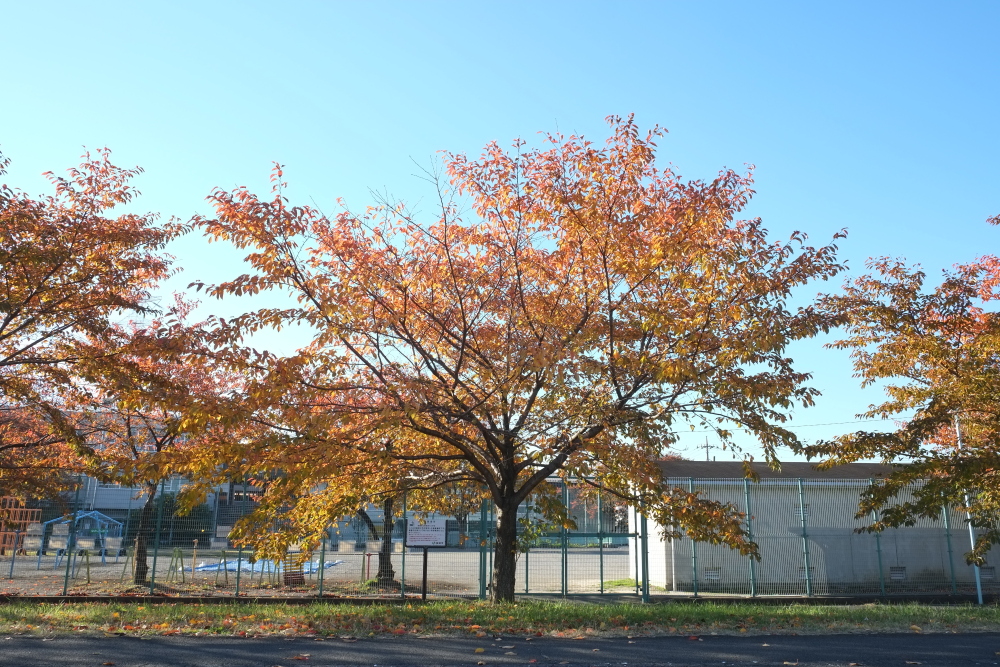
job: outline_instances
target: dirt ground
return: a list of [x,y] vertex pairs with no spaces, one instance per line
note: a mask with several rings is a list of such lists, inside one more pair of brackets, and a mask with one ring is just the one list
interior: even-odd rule
[[[181,561],[175,560],[173,552],[162,550],[156,558],[155,594],[166,595],[231,596],[236,593],[238,562],[240,594],[306,597],[319,595],[319,555],[315,555],[301,585],[285,586],[281,573],[269,567],[256,566],[258,571],[250,571],[250,553],[239,557],[238,551],[199,553],[192,573],[191,552],[181,553]],[[0,557],[0,595],[62,595],[67,578],[67,560],[52,556],[18,555],[13,559],[9,555]],[[149,595],[149,585],[137,586],[132,583],[132,565],[126,557],[100,559],[97,555],[78,555],[70,565],[67,593],[71,595]],[[474,596],[479,594],[479,552],[471,550],[430,550],[428,556],[428,593],[432,595]],[[378,555],[359,553],[330,553],[324,557],[323,594],[358,596],[398,595],[400,590],[378,590],[369,583],[378,568]],[[561,550],[553,549],[533,552],[518,561],[518,592],[557,593],[562,591]],[[600,593],[602,570],[601,555],[597,549],[580,549],[568,553],[567,572],[568,593]],[[630,578],[628,556],[623,550],[605,550],[603,557],[603,578],[606,592],[626,593],[635,590],[624,581]],[[407,594],[419,594],[421,589],[422,553],[393,554],[393,565],[397,581],[405,581]],[[229,569],[201,569],[218,567],[222,560],[229,563]],[[152,554],[148,565],[154,566]]]

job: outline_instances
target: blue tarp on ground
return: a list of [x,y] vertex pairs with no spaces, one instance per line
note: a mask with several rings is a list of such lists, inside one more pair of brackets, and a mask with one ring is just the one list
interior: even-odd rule
[[[274,572],[281,573],[283,569],[283,563],[269,560],[261,560],[251,563],[245,559],[241,561],[237,559],[211,564],[200,564],[193,569],[198,572],[228,571],[233,572],[237,571],[259,573],[263,572],[268,573]],[[302,564],[302,573],[311,574],[320,570],[319,562],[312,562],[308,561]],[[324,563],[324,569],[343,564],[344,560],[328,561]],[[186,571],[190,572],[191,568],[187,566]]]

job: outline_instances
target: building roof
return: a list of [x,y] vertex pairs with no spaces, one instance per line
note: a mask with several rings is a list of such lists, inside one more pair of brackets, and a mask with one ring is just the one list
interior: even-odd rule
[[[780,470],[774,470],[765,463],[755,462],[752,467],[762,479],[796,479],[866,479],[884,477],[893,472],[893,466],[871,463],[856,463],[840,465],[830,469],[818,470],[812,462],[787,462],[782,464]],[[745,476],[742,461],[709,461],[668,460],[659,462],[665,478],[676,478],[725,479],[731,478],[741,479]]]

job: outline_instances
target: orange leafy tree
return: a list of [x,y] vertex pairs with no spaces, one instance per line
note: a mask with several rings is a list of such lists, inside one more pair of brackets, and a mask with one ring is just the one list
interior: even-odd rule
[[[887,399],[861,414],[858,418],[898,418],[899,427],[889,432],[860,431],[806,447],[804,452],[823,459],[826,466],[873,458],[889,463],[904,463],[863,497],[857,516],[870,518],[875,511],[880,514],[869,530],[913,524],[918,517],[941,518],[943,503],[968,509],[973,524],[981,529],[975,548],[966,557],[977,563],[1000,537],[1000,414],[996,398],[1000,393],[1000,316],[993,310],[999,296],[1000,262],[994,257],[986,257],[946,272],[940,285],[927,287],[925,272],[885,258],[869,261],[870,274],[846,283],[843,294],[827,296],[823,304],[830,314],[843,317],[846,336],[831,346],[851,351],[856,375],[864,387],[883,382]],[[907,492],[919,481],[916,492]]]
[[[232,354],[206,351],[198,362],[218,370],[229,365],[240,368],[240,382],[231,384],[231,391],[214,404],[185,405],[185,415],[207,445],[187,448],[172,460],[179,464],[178,470],[195,483],[185,495],[201,493],[215,486],[237,479],[251,484],[258,494],[259,507],[236,523],[230,537],[237,543],[254,546],[256,557],[283,559],[290,543],[302,542],[306,554],[316,549],[332,518],[356,514],[366,525],[371,539],[381,539],[375,580],[382,589],[398,588],[392,563],[392,525],[403,492],[421,490],[415,465],[406,474],[392,453],[403,433],[394,440],[383,426],[363,417],[352,420],[343,403],[335,403],[302,381],[301,357],[279,359],[270,355],[253,353],[234,362]],[[365,509],[374,503],[384,512],[381,534]],[[355,415],[371,415],[368,406],[352,404]],[[411,495],[410,508],[428,508],[428,502],[420,503]]]
[[74,480],[74,473],[83,469],[84,463],[68,440],[52,427],[42,411],[23,405],[14,404],[0,408],[0,494],[26,499],[58,497],[58,493],[69,490]]
[[[191,305],[180,301],[172,311],[172,321],[153,320],[147,327],[114,327],[99,340],[82,341],[77,347],[84,352],[74,369],[75,384],[63,388],[63,413],[67,416],[56,427],[87,451],[85,471],[100,480],[138,488],[145,499],[139,514],[134,555],[133,583],[142,585],[148,580],[148,546],[153,533],[158,484],[184,468],[183,462],[192,450],[224,448],[225,442],[218,439],[219,428],[207,415],[218,414],[234,385],[226,374],[202,362],[200,357],[189,355],[183,345],[192,329],[181,321]],[[203,416],[192,420],[192,414]]]
[[[128,182],[141,171],[122,169],[111,164],[108,150],[101,150],[96,158],[85,154],[83,163],[63,178],[47,173],[56,194],[36,199],[5,185],[0,188],[0,445],[0,487],[20,494],[30,488],[56,492],[65,486],[66,471],[80,468],[74,454],[79,444],[52,430],[52,424],[61,420],[59,387],[71,383],[74,365],[81,359],[78,343],[83,337],[102,338],[115,319],[127,313],[141,315],[153,311],[150,290],[171,272],[171,258],[163,253],[164,246],[186,229],[176,222],[158,223],[155,215],[126,214],[108,217],[114,206],[130,203],[138,193]],[[0,154],[0,176],[10,162]]]
[[[446,153],[443,174],[427,173],[437,187],[437,211],[426,216],[385,200],[361,212],[346,209],[332,219],[309,207],[291,206],[283,194],[282,169],[275,168],[273,197],[263,200],[245,189],[212,193],[216,218],[196,220],[211,237],[248,250],[253,271],[207,290],[217,298],[275,291],[298,299],[287,308],[264,308],[215,325],[214,344],[221,350],[264,328],[303,326],[314,333],[311,342],[290,359],[269,359],[251,391],[282,398],[282,429],[319,459],[347,457],[428,489],[458,482],[479,484],[497,508],[493,598],[500,601],[514,598],[518,508],[553,475],[575,476],[641,504],[646,513],[701,540],[723,541],[749,554],[756,548],[742,533],[737,510],[665,486],[657,462],[667,454],[679,428],[708,426],[730,445],[735,428],[755,434],[771,461],[777,447],[798,444],[794,434],[781,426],[793,405],[810,405],[817,393],[785,354],[787,344],[826,329],[829,319],[809,307],[794,309],[788,304],[793,288],[840,272],[835,246],[809,247],[799,232],[787,244],[770,241],[759,219],[737,219],[753,193],[751,176],[724,170],[711,182],[685,181],[656,162],[658,127],[643,135],[632,118],[611,117],[611,137],[601,146],[576,136],[548,135],[539,149],[517,140],[509,152],[491,143],[478,159]],[[288,450],[268,449],[275,460]]]

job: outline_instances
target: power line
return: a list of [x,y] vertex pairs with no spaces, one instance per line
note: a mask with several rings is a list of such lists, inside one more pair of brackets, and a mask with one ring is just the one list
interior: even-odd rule
[[[823,426],[868,423],[875,423],[891,421],[896,421],[890,417],[883,419],[859,420],[849,421],[809,424],[788,425],[789,430],[793,430],[799,428]],[[680,431],[680,433],[713,433],[717,430],[695,430],[693,431]],[[734,427],[727,430],[746,430],[742,427]]]

